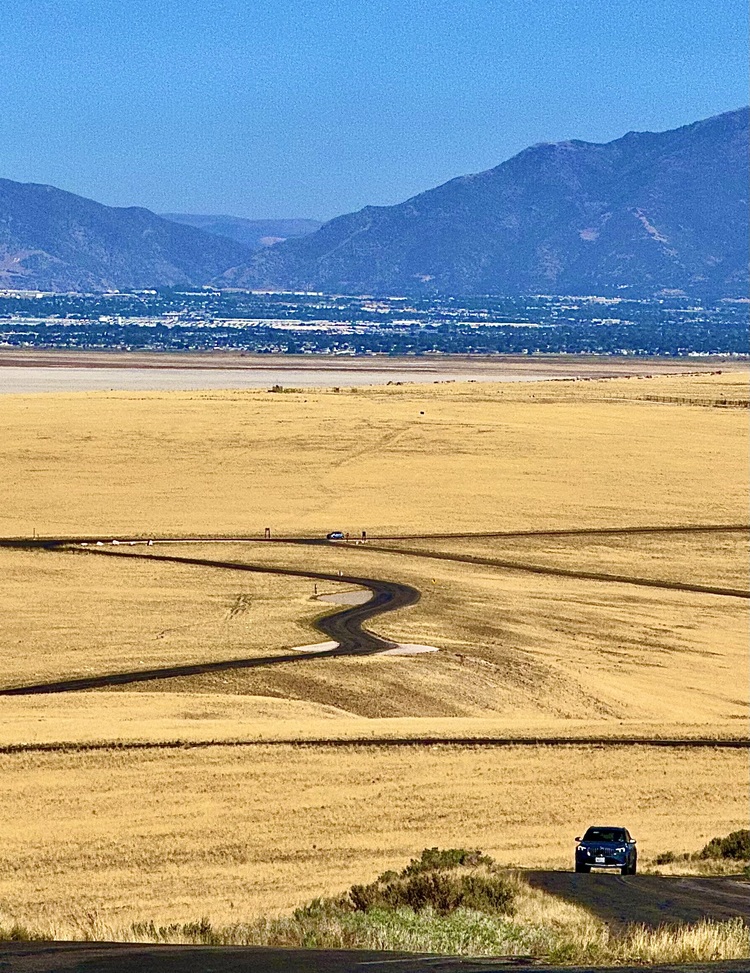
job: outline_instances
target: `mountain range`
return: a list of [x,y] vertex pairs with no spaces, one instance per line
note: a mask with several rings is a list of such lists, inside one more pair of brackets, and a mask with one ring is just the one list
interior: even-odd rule
[[382,294],[611,294],[646,297],[674,291],[718,297],[746,296],[748,285],[748,108],[742,108],[664,133],[633,132],[606,144],[570,141],[532,146],[491,170],[455,179],[394,206],[370,206],[317,227],[313,220],[253,221],[232,217],[171,214],[168,219],[141,208],[112,208],[52,187],[0,179],[0,287],[59,291],[140,288],[178,284]]
[[26,184],[0,179],[0,287],[15,289],[38,289],[50,291],[96,291],[206,282],[251,257],[251,250],[233,241],[166,220],[143,208],[114,208],[46,185]]
[[606,145],[575,141],[535,145],[489,171],[457,178],[395,206],[366,208],[330,221],[314,234],[257,253],[246,267],[236,268],[223,277],[227,283],[248,287],[278,287],[352,293],[395,294],[436,293],[461,295],[534,293],[651,296],[670,289],[724,296],[746,295],[748,283],[748,109],[744,108],[663,133],[632,132]]

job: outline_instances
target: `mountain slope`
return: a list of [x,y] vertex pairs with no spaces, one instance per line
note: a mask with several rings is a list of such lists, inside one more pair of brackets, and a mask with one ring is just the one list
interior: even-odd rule
[[649,296],[668,288],[730,296],[747,292],[747,196],[748,110],[744,108],[664,133],[632,132],[606,145],[574,141],[533,146],[490,171],[459,178],[392,207],[372,207],[335,219],[310,236],[280,244],[255,255],[248,264],[227,274],[224,280],[237,286],[288,287],[359,293],[446,293],[450,294],[589,293]]
[[253,250],[292,238],[300,237],[316,231],[322,225],[319,221],[304,219],[255,220],[223,215],[199,215],[176,213],[163,213],[162,217],[173,222],[193,226],[206,232],[233,240]]
[[0,178],[0,287],[59,291],[76,290],[100,291],[115,288],[144,288],[167,284],[205,283],[239,262],[247,260],[251,250],[234,242],[206,234],[195,228],[172,223],[143,208],[113,208],[50,186],[20,183]]

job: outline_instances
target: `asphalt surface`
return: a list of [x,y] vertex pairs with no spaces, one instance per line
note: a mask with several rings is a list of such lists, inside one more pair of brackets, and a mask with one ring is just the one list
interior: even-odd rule
[[612,925],[640,923],[653,928],[668,922],[694,923],[703,919],[724,920],[740,915],[750,924],[750,883],[738,877],[714,876],[709,877],[640,875],[630,876],[597,872],[587,874],[559,871],[524,871],[523,876],[532,886],[582,906]]
[[[0,943],[0,973],[498,973],[519,973],[530,970],[541,973],[634,973],[644,967],[568,967],[553,966],[500,957],[492,958],[443,957],[385,952],[275,949],[255,947],[209,947],[90,943]],[[750,960],[703,964],[649,966],[649,973],[750,973]]]
[[115,673],[0,689],[0,696],[36,695],[91,690],[141,682],[246,668],[266,667],[279,664],[334,657],[376,654],[395,647],[396,643],[385,640],[364,629],[363,623],[378,615],[414,604],[420,599],[420,593],[416,588],[397,582],[372,579],[334,573],[309,572],[227,561],[156,554],[138,554],[96,548],[85,552],[85,556],[95,556],[136,559],[215,568],[226,570],[307,578],[315,580],[352,584],[369,589],[373,595],[366,603],[348,607],[316,619],[313,624],[317,630],[339,644],[339,648],[318,652],[293,652],[274,656],[191,664]]

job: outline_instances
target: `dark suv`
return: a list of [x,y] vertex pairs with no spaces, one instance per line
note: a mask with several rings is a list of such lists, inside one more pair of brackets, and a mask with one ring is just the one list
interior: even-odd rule
[[589,827],[582,839],[576,837],[575,872],[590,872],[592,868],[617,869],[624,875],[628,874],[632,875],[636,874],[637,860],[636,842],[625,828],[602,826]]

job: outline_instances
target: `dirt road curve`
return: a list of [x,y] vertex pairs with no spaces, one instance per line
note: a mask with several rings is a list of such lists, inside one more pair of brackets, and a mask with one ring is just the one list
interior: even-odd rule
[[583,906],[610,923],[620,924],[636,922],[651,926],[657,926],[666,922],[696,922],[704,918],[723,920],[739,916],[744,917],[750,924],[750,883],[737,878],[725,877],[668,877],[652,875],[623,876],[601,873],[586,874],[558,871],[534,871],[523,873],[531,885]]
[[[536,973],[633,973],[644,968],[560,967],[507,958],[476,958],[438,957],[412,954],[359,951],[296,950],[232,947],[153,946],[146,945],[81,943],[0,943],[0,973],[141,973],[498,973],[515,973],[532,970]],[[673,965],[648,967],[649,973],[750,973],[750,960],[678,966]]]

